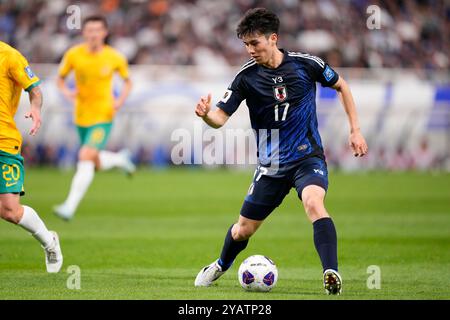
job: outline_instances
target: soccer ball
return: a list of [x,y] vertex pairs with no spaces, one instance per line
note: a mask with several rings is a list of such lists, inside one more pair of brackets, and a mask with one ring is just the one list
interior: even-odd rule
[[278,278],[278,271],[276,266],[274,262],[270,259],[262,255],[252,255],[243,261],[239,268],[238,273],[238,277],[240,285],[246,290],[249,291],[265,292],[269,291],[276,285]]

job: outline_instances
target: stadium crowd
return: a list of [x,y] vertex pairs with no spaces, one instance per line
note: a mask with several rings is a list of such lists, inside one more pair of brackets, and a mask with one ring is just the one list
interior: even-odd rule
[[[74,12],[69,8],[73,4],[77,5],[82,18],[99,13],[107,17],[110,33],[107,42],[125,54],[131,64],[172,65],[201,65],[210,68],[222,68],[237,67],[247,60],[248,56],[241,41],[235,36],[235,28],[239,19],[246,10],[252,7],[262,6],[277,12],[281,19],[280,46],[295,51],[303,51],[323,57],[333,66],[340,68],[407,68],[421,73],[450,70],[450,2],[443,0],[300,0],[235,0],[231,1],[213,0],[77,0],[0,0],[0,39],[16,47],[33,63],[59,63],[65,51],[71,46],[81,41],[79,29],[69,29],[68,20]],[[430,153],[427,143],[423,143],[419,150],[386,150],[374,147],[359,168],[372,169],[404,170],[449,167],[446,155]],[[63,146],[29,145],[25,141],[23,153],[29,165],[51,164],[71,167],[76,157],[76,151]],[[170,150],[161,148],[135,150],[134,159],[137,164],[170,165]],[[352,155],[346,150],[326,150],[330,166],[347,170],[359,169],[358,165],[342,155]],[[367,8],[374,5],[380,8],[380,29],[371,29],[368,20],[373,12]]]
[[[234,29],[243,12],[252,7],[263,6],[276,11],[282,21],[280,45],[295,51],[304,51],[324,57],[335,67],[372,68],[380,67],[425,70],[448,69],[450,64],[450,2],[442,0],[324,0],[320,1],[302,0],[236,0],[232,1],[210,0],[105,0],[91,1],[82,0],[75,2],[79,7],[82,18],[94,13],[101,13],[107,16],[110,27],[109,43],[123,52],[132,64],[194,65],[203,64],[219,67],[223,65],[239,66],[247,57],[244,48],[235,35]],[[69,30],[67,23],[68,17],[67,8],[74,2],[67,0],[1,0],[0,5],[0,39],[15,46],[34,63],[58,63],[66,49],[79,41],[79,30]],[[380,29],[369,29],[367,21],[373,12],[367,12],[367,7],[377,5],[380,9]]]
[[[358,171],[384,170],[391,171],[403,171],[450,170],[450,165],[446,152],[435,152],[430,149],[427,139],[425,137],[415,149],[407,149],[402,146],[398,146],[396,150],[387,150],[381,146],[377,146],[371,149],[367,156],[361,159],[355,158],[347,146],[342,146],[342,148],[337,150],[330,148],[325,148],[325,153],[327,160],[329,169],[347,171],[345,172]],[[23,155],[27,162],[27,166],[44,166],[49,165],[56,166],[60,168],[72,168],[76,160],[77,152],[78,148],[70,148],[64,145],[46,145],[42,144],[32,145],[25,143],[22,151]],[[144,166],[150,165],[155,168],[164,168],[173,165],[171,158],[171,151],[167,145],[161,144],[153,148],[150,148],[142,146],[137,150],[132,153],[133,162],[139,165]],[[240,168],[235,165],[231,165],[230,168]],[[253,168],[253,164],[249,164],[249,167]],[[117,151],[121,148],[113,148]]]

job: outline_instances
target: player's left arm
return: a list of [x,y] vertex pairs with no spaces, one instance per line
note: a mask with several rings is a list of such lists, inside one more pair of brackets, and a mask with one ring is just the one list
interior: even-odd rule
[[114,109],[117,111],[122,107],[125,101],[129,95],[132,89],[132,82],[129,76],[128,63],[125,58],[121,56],[120,58],[119,56],[119,63],[117,69],[117,71],[124,81],[124,84],[121,93],[117,99],[115,99],[114,104]]
[[41,110],[43,102],[42,92],[39,86],[41,81],[33,72],[30,67],[26,58],[17,51],[16,51],[8,57],[8,62],[9,76],[25,90],[29,93],[30,106],[30,110],[24,114],[26,118],[31,118],[33,122],[29,134],[34,136],[38,131],[41,125]]
[[43,97],[42,92],[39,86],[36,86],[29,90],[30,110],[25,114],[25,118],[30,118],[32,121],[32,126],[30,130],[29,134],[33,136],[37,133],[41,125],[41,110],[43,102]]
[[340,76],[336,83],[332,86],[337,92],[339,96],[341,102],[345,110],[349,122],[350,128],[349,144],[353,151],[355,156],[364,156],[368,151],[368,147],[364,137],[361,132],[357,113],[356,108],[352,94],[349,86],[345,80]]

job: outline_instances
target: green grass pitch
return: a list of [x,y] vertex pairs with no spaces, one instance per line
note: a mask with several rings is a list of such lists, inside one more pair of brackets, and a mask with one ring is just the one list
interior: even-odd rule
[[[194,288],[193,283],[198,270],[218,257],[227,228],[236,220],[253,173],[249,171],[233,172],[222,170],[181,169],[161,170],[142,170],[130,180],[119,172],[98,173],[74,220],[68,223],[60,220],[51,214],[51,206],[64,200],[73,172],[61,172],[54,169],[29,169],[26,173],[26,196],[22,198],[22,202],[35,208],[50,229],[58,231],[64,255],[64,266],[60,274],[50,275],[45,272],[43,251],[35,240],[20,228],[4,221],[0,221],[0,299],[290,299],[450,299],[450,175],[443,173],[386,173],[346,174],[331,172],[326,205],[336,224],[338,235],[339,264],[344,283],[343,294],[338,297],[326,296],[322,287],[321,265],[313,244],[312,228],[294,191],[290,193],[283,203],[268,219],[251,240],[246,250],[239,255],[234,265],[212,288]],[[242,260],[251,254],[264,254],[273,259],[279,267],[279,282],[270,293],[249,293],[240,288],[237,278],[237,270]],[[70,274],[66,271],[73,264],[81,269],[81,290],[68,289],[67,284]],[[372,265],[379,266],[381,273],[381,289],[367,288],[368,269]]]

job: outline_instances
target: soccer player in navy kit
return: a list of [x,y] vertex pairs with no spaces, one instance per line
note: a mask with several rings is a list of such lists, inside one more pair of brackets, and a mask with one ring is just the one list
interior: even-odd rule
[[[355,105],[349,88],[345,80],[321,59],[307,54],[286,51],[277,47],[279,20],[275,14],[263,8],[248,10],[238,25],[237,36],[243,41],[251,59],[243,65],[215,110],[211,110],[211,95],[201,98],[196,107],[195,113],[212,127],[218,128],[224,125],[228,119],[237,109],[242,101],[246,99],[252,127],[257,134],[259,164],[254,176],[252,184],[242,206],[238,222],[232,225],[226,235],[220,258],[209,265],[201,269],[195,280],[195,286],[209,286],[223,274],[232,264],[237,256],[248,245],[248,240],[272,211],[279,206],[292,187],[295,188],[309,218],[313,225],[314,244],[322,262],[324,287],[327,294],[340,294],[342,289],[342,279],[338,272],[337,249],[337,239],[335,227],[324,205],[324,199],[328,185],[327,170],[321,139],[318,130],[315,99],[316,82],[320,82],[323,87],[331,87],[337,91],[346,112],[350,127],[349,143],[356,157],[367,154],[368,147],[360,130]],[[257,133],[266,130],[266,137],[261,138]],[[268,151],[261,145],[267,143],[271,145]],[[275,130],[278,135],[271,134]]]

